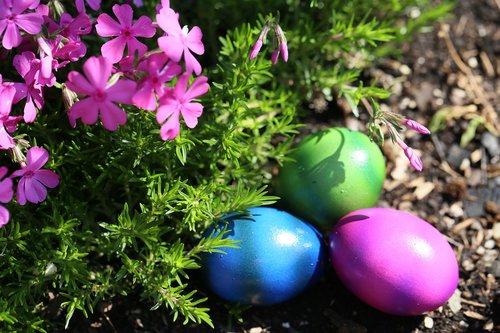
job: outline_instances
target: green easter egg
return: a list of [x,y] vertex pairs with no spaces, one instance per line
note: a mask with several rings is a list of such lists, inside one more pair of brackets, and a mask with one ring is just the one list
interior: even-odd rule
[[290,156],[294,160],[284,164],[279,173],[276,186],[279,195],[288,210],[318,225],[325,227],[330,227],[343,216],[355,210],[374,206],[378,200],[382,190],[385,177],[385,163],[384,158],[378,146],[369,137],[362,133],[344,128],[333,128],[309,135],[302,140]]

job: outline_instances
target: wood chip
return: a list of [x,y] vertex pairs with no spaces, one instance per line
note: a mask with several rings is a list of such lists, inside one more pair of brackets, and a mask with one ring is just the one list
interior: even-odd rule
[[424,198],[434,190],[435,186],[432,182],[426,182],[419,186],[418,186],[414,192],[414,194],[418,200],[420,200]]
[[482,153],[481,149],[477,149],[471,153],[470,158],[472,163],[476,163],[480,161],[482,157]]
[[485,305],[484,304],[473,301],[472,301],[462,298],[461,301],[463,303],[477,307],[485,308],[487,306]]
[[486,52],[482,51],[480,54],[480,56],[481,62],[486,73],[488,77],[493,77],[495,76],[495,72],[494,67]]
[[467,317],[479,320],[486,320],[487,318],[482,315],[478,313],[473,311],[468,310],[463,312],[466,317],[467,315]]
[[467,228],[477,221],[477,220],[473,218],[469,218],[455,225],[452,229],[453,232],[456,233]]

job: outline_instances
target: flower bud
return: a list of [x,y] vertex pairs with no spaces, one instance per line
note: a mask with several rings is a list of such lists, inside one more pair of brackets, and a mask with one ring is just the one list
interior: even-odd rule
[[275,65],[277,62],[280,54],[280,50],[275,49],[272,54],[271,59],[273,65]]
[[414,150],[410,147],[408,147],[403,151],[410,162],[410,165],[416,170],[420,172],[423,170],[423,164],[421,160],[416,154]]
[[431,132],[424,126],[416,121],[408,119],[404,119],[403,122],[404,125],[409,129],[411,129],[419,133],[424,134],[430,134]]
[[260,51],[261,48],[263,44],[263,41],[260,39],[258,39],[253,46],[251,51],[249,59],[251,60],[255,59]]

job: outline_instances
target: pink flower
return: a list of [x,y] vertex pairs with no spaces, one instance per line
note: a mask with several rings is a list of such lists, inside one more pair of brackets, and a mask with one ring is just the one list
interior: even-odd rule
[[147,52],[147,46],[138,41],[136,37],[153,37],[156,31],[152,23],[151,19],[146,16],[142,16],[132,25],[133,13],[133,8],[129,5],[114,5],[112,9],[119,22],[114,21],[108,14],[102,14],[98,16],[96,28],[98,34],[103,37],[119,36],[103,44],[101,48],[101,53],[108,58],[113,63],[119,62],[122,58],[125,47],[127,44],[128,51],[128,55],[133,56],[137,50],[139,57]]
[[172,140],[180,133],[179,113],[182,114],[184,121],[189,128],[193,128],[197,125],[198,119],[202,115],[203,107],[200,103],[192,102],[192,100],[206,93],[209,89],[208,80],[205,76],[198,77],[187,90],[187,85],[190,78],[190,73],[184,73],[179,79],[176,85],[172,91],[166,93],[160,100],[160,106],[157,111],[156,118],[161,127],[160,131],[160,135],[163,140]]
[[110,85],[107,83],[112,71],[112,65],[107,58],[101,57],[90,57],[82,67],[86,77],[75,71],[70,72],[66,84],[68,88],[80,95],[88,97],[77,102],[72,106],[69,112],[69,118],[73,127],[76,126],[76,120],[81,118],[83,123],[88,124],[93,124],[97,121],[99,112],[104,127],[110,131],[116,130],[118,126],[126,123],[127,119],[127,113],[112,102],[131,104],[136,85],[133,81],[121,79]]
[[39,0],[0,0],[0,38],[5,31],[2,41],[2,44],[5,49],[11,49],[20,45],[22,40],[19,29],[21,29],[28,33],[33,35],[37,34],[41,31],[43,22],[43,16],[37,13],[24,13],[28,8],[32,9],[37,7],[39,3]]
[[[101,4],[101,0],[86,0],[86,1],[92,10],[96,11],[100,9]],[[75,5],[79,13],[85,12],[85,9],[84,0],[75,0]]]
[[194,71],[198,76],[201,73],[202,69],[200,64],[191,53],[191,51],[199,55],[204,54],[204,46],[201,40],[203,35],[201,29],[196,26],[189,31],[187,26],[181,28],[178,19],[178,15],[170,8],[165,8],[164,6],[156,16],[157,22],[161,29],[165,31],[167,35],[159,38],[158,41],[159,48],[165,52],[169,58],[176,62],[180,62],[183,53],[186,66],[186,70],[189,74]]
[[16,199],[20,205],[25,205],[27,200],[28,201],[35,204],[44,201],[47,195],[46,187],[51,188],[55,188],[59,183],[59,176],[52,171],[40,168],[48,162],[49,154],[45,148],[35,146],[29,149],[26,156],[26,166],[19,170],[14,171],[10,177],[12,178],[21,177],[18,184],[16,194]]
[[415,131],[422,134],[430,134],[431,132],[424,126],[416,121],[408,119],[404,119],[403,122],[403,123],[406,127]]
[[181,67],[177,64],[169,60],[167,56],[163,53],[157,53],[152,55],[140,63],[137,70],[145,72],[145,78],[139,85],[137,91],[133,97],[133,101],[136,106],[145,110],[154,111],[157,107],[157,101],[154,93],[156,92],[157,96],[163,96],[166,87],[165,87],[164,83],[171,80],[181,73]]
[[[24,52],[20,55],[16,55],[13,62],[14,66],[18,72],[24,79],[26,83],[15,83],[16,91],[16,95],[13,102],[16,103],[20,100],[26,97],[26,102],[24,110],[24,120],[27,124],[33,122],[37,114],[37,107],[40,111],[44,104],[44,100],[42,86],[36,82],[34,72],[38,71],[39,65],[39,61],[32,52]],[[36,59],[38,61],[38,65],[34,64]]]
[[249,58],[251,60],[255,59],[260,51],[261,48],[263,44],[263,40],[262,40],[259,38],[255,43],[252,48]]
[[158,14],[161,10],[163,8],[170,8],[170,0],[161,0],[161,3],[156,5],[156,13]]
[[409,161],[411,166],[417,171],[421,172],[423,169],[423,164],[420,158],[421,157],[418,157],[413,149],[405,144],[402,140],[398,139],[397,142],[404,152]]
[[[0,202],[7,203],[11,201],[13,196],[13,183],[11,178],[4,178],[8,171],[7,167],[3,166],[0,169],[0,179],[2,179],[4,179],[0,181]],[[10,216],[9,211],[4,207],[0,204],[0,228],[1,228],[8,223]]]
[[0,74],[0,149],[8,149],[14,147],[15,143],[13,139],[8,132],[14,132],[18,119],[19,118],[10,116],[11,109],[16,92],[15,86],[11,83],[7,84],[2,83],[2,78]]
[[[274,27],[275,38],[277,43],[279,46],[279,52],[277,52],[281,54],[283,60],[286,62],[288,61],[288,52],[287,41],[285,36],[279,24],[276,23]],[[272,63],[275,64],[275,62]]]

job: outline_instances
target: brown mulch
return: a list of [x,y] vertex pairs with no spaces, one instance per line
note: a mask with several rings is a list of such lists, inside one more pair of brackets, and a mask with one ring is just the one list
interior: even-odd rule
[[[426,137],[406,131],[404,140],[422,156],[424,167],[423,173],[412,172],[400,148],[387,141],[383,149],[387,160],[387,180],[379,206],[395,208],[411,212],[435,225],[447,238],[455,251],[460,267],[460,279],[457,291],[445,306],[419,317],[396,317],[383,314],[365,305],[344,289],[331,270],[321,282],[297,298],[276,306],[249,309],[243,312],[244,323],[233,323],[224,305],[215,300],[210,305],[217,332],[247,332],[251,333],[278,332],[392,332],[500,332],[500,293],[497,288],[500,277],[500,260],[498,250],[500,242],[500,139],[480,125],[470,143],[460,147],[461,136],[476,117],[481,116],[492,133],[500,130],[498,115],[500,110],[500,0],[464,0],[458,2],[454,11],[455,17],[447,22],[435,25],[432,31],[418,34],[413,42],[404,45],[402,58],[385,62],[366,74],[392,90],[395,94],[382,106],[428,125],[436,114],[444,115],[446,128]],[[209,332],[208,327],[192,325],[184,326],[170,321],[170,315],[163,310],[149,311],[138,299],[136,303],[129,297],[101,307],[90,319],[75,318],[69,332]],[[306,119],[305,132],[333,126],[345,126],[363,130],[364,123],[341,112],[343,105],[334,108],[337,114],[330,110]]]

